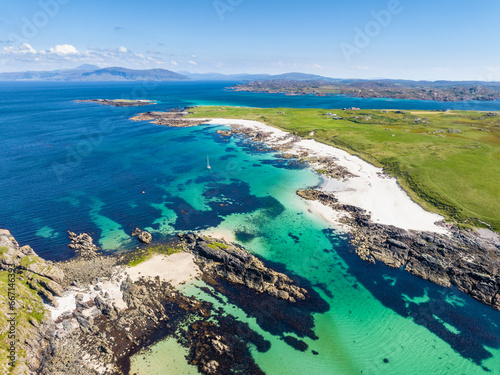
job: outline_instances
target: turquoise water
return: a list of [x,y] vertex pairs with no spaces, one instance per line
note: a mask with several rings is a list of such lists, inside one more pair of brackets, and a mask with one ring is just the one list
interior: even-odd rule
[[[453,289],[442,288],[398,270],[363,262],[352,253],[345,238],[308,210],[307,203],[296,196],[295,190],[318,184],[321,178],[308,169],[283,168],[272,153],[264,153],[239,139],[222,140],[215,131],[225,127],[213,126],[175,129],[128,121],[133,113],[205,103],[209,104],[338,108],[345,107],[442,109],[446,108],[500,110],[500,103],[446,103],[313,97],[291,97],[229,92],[224,90],[226,83],[191,83],[146,86],[130,84],[6,84],[0,87],[0,106],[3,146],[0,150],[0,189],[2,196],[0,227],[8,228],[21,244],[29,244],[42,256],[56,261],[74,256],[67,244],[66,230],[92,233],[106,252],[125,251],[137,245],[129,236],[135,227],[148,228],[156,239],[166,239],[180,231],[205,230],[235,234],[250,251],[278,264],[311,285],[326,303],[326,308],[313,315],[315,338],[300,337],[310,347],[304,352],[297,351],[282,340],[283,333],[266,326],[258,314],[229,302],[224,305],[194,286],[186,286],[186,292],[211,301],[248,324],[271,342],[271,349],[263,353],[252,351],[257,362],[267,374],[500,374],[500,313]],[[116,108],[72,101],[81,98],[127,98],[136,97],[160,100],[158,107]],[[211,159],[212,170],[206,170],[206,155]]]

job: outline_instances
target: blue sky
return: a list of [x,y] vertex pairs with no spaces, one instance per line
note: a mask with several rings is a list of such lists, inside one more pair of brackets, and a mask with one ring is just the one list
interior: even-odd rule
[[163,68],[177,71],[235,73],[280,73],[297,71],[334,77],[477,80],[500,81],[500,21],[500,2],[496,0],[473,1],[469,0],[354,0],[348,1],[328,0],[177,0],[145,0],[141,1],[121,0],[2,0],[0,7],[0,71],[43,70],[70,68],[83,64],[95,64],[101,66],[122,66],[136,69],[147,68]]

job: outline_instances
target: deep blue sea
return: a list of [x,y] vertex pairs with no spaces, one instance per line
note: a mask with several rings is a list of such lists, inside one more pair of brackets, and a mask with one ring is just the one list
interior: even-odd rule
[[[326,303],[327,308],[314,314],[314,337],[300,337],[310,348],[303,353],[284,343],[282,336],[259,323],[258,319],[229,302],[222,308],[247,323],[272,343],[269,352],[252,352],[258,364],[267,374],[500,374],[500,313],[451,288],[442,288],[399,270],[363,262],[350,251],[346,238],[308,210],[306,203],[296,196],[295,190],[318,184],[321,178],[308,168],[284,167],[272,152],[262,152],[240,138],[221,139],[215,131],[225,127],[209,125],[187,128],[170,128],[128,120],[134,113],[208,104],[261,107],[314,107],[332,109],[354,106],[364,108],[500,110],[500,101],[445,103],[426,101],[273,95],[233,92],[225,89],[233,82],[137,83],[71,83],[1,82],[0,87],[0,110],[2,146],[0,150],[0,227],[9,229],[21,245],[30,244],[40,256],[54,260],[65,260],[75,255],[68,247],[67,230],[91,233],[105,252],[127,251],[138,244],[129,235],[135,227],[149,229],[157,240],[166,239],[181,231],[213,230],[232,235],[252,252],[281,265],[310,283]],[[118,108],[74,101],[91,98],[126,99],[151,99],[159,102],[155,106]],[[218,303],[195,286],[185,292]],[[206,169],[207,154],[213,170]]]

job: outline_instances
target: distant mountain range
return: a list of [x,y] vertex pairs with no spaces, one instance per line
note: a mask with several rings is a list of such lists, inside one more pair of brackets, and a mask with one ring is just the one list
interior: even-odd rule
[[95,65],[85,64],[72,69],[48,71],[35,71],[0,73],[0,81],[140,81],[144,80],[165,81],[221,81],[246,82],[289,81],[295,81],[302,84],[323,83],[350,85],[354,85],[359,89],[370,89],[388,86],[445,88],[450,87],[468,87],[475,86],[486,87],[499,92],[500,82],[464,81],[419,81],[388,79],[365,80],[361,79],[338,79],[311,74],[299,73],[295,72],[276,75],[264,74],[235,74],[205,73],[175,72],[164,69],[135,70],[119,67],[113,67],[101,68]]
[[334,79],[317,75],[298,73],[289,73],[277,75],[261,74],[236,74],[228,75],[216,73],[209,73],[203,74],[184,72],[177,73],[169,70],[161,69],[136,70],[119,67],[115,67],[101,68],[94,65],[86,64],[72,69],[48,71],[33,71],[4,73],[0,73],[0,81],[139,81],[143,80],[166,81],[202,80],[219,81],[240,81],[275,80],[281,79],[302,81],[311,80],[330,82],[334,82],[339,81]]
[[144,80],[165,81],[178,81],[189,80],[189,77],[164,69],[135,70],[118,67],[101,68],[97,66],[85,64],[73,69],[49,71],[33,71],[9,73],[0,73],[0,80],[3,81],[140,81]]
[[194,80],[203,80],[226,81],[250,81],[285,80],[308,81],[336,82],[340,80],[338,79],[331,78],[318,75],[299,73],[294,72],[276,75],[264,74],[234,74],[228,75],[217,73],[204,73],[204,74],[185,72],[178,72],[181,74],[185,75]]

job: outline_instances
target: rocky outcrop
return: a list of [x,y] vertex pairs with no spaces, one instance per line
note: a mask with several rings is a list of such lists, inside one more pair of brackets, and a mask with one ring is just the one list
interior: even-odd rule
[[71,242],[68,246],[69,248],[74,249],[77,254],[81,257],[85,259],[89,259],[96,258],[99,254],[99,247],[93,243],[93,239],[89,234],[83,233],[78,235],[68,230],[68,235],[71,241]]
[[222,136],[229,137],[233,134],[232,133],[231,131],[220,130],[215,131]]
[[174,111],[170,112],[160,112],[152,111],[150,112],[142,113],[134,116],[129,119],[135,121],[148,121],[153,124],[172,127],[187,127],[196,126],[202,123],[205,123],[211,120],[206,119],[195,119],[183,118],[189,113],[184,111],[178,112]]
[[[76,296],[76,310],[58,319],[56,326],[58,333],[45,353],[44,359],[38,374],[70,373],[75,374],[128,374],[130,369],[130,357],[141,349],[150,345],[160,338],[168,336],[176,337],[182,344],[191,350],[188,359],[191,364],[196,365],[201,373],[210,374],[215,370],[223,370],[227,373],[233,373],[243,366],[250,370],[242,373],[262,373],[251,357],[245,336],[249,336],[258,344],[264,340],[255,336],[247,326],[229,317],[225,317],[214,312],[211,305],[183,295],[174,290],[170,284],[159,280],[143,279],[135,283],[128,279],[121,281],[122,296],[127,308],[117,308],[106,294],[99,294],[93,299],[85,301],[82,294]],[[186,331],[177,329],[185,321],[194,321]]]
[[358,177],[352,173],[345,167],[338,165],[336,161],[333,157],[314,157],[308,159],[308,160],[316,171],[322,174],[335,179],[342,180],[349,179],[347,178]]
[[141,230],[142,229],[136,228],[135,229],[132,234],[132,236],[137,236],[137,237],[142,243],[149,244],[152,240],[152,236],[149,232]]
[[[143,278],[134,283],[124,273],[121,264],[127,260],[122,256],[112,256],[80,257],[58,264],[65,271],[66,275],[55,265],[40,258],[28,246],[20,247],[8,231],[0,230],[0,272],[5,273],[15,270],[17,276],[14,287],[17,297],[14,305],[17,315],[16,348],[18,356],[13,374],[41,375],[62,374],[128,374],[130,370],[130,357],[143,348],[151,345],[161,338],[172,336],[190,350],[188,361],[204,374],[219,373],[263,373],[252,358],[248,344],[252,342],[259,351],[267,351],[271,345],[246,324],[213,309],[212,304],[181,295],[170,284],[157,279]],[[60,311],[55,322],[41,300],[55,300],[54,294],[59,294],[64,291],[66,297],[72,294],[75,298],[73,310]],[[0,293],[0,323],[5,327],[9,297],[2,289]],[[91,246],[92,242],[88,234],[77,235],[73,233],[71,237],[76,245]],[[8,346],[6,330],[0,332],[0,356]],[[37,274],[28,268],[37,261]],[[105,290],[114,284],[115,291],[111,295]],[[0,373],[8,373],[8,368],[0,364]],[[186,322],[191,322],[185,330],[178,328]],[[53,281],[63,279],[63,286]],[[119,298],[116,293],[117,287],[121,293]]]
[[197,263],[203,272],[209,274],[221,277],[233,283],[245,285],[247,287],[261,293],[267,293],[277,298],[292,302],[306,299],[308,291],[295,285],[291,279],[286,275],[275,271],[265,266],[263,262],[249,253],[242,247],[238,245],[228,243],[223,240],[216,240],[206,237],[202,237],[196,234],[184,234],[179,236],[186,250],[190,251],[195,255]]
[[[12,340],[7,338],[10,333],[14,336],[15,360],[15,367],[10,369],[12,374],[36,374],[42,360],[42,352],[48,346],[55,332],[55,325],[43,304],[44,300],[56,306],[55,297],[62,294],[63,290],[59,283],[64,279],[64,274],[56,265],[41,258],[28,246],[20,247],[14,237],[6,230],[0,230],[0,274],[8,280],[8,284],[0,292],[0,344],[0,357],[6,358],[7,354],[5,352],[11,345]],[[10,370],[6,367],[6,362],[1,362],[0,367],[0,372],[7,374]],[[6,321],[8,316],[11,320],[13,315],[16,323],[13,327]]]
[[26,279],[25,282],[43,298],[54,304],[54,296],[58,296],[62,295],[63,289],[60,284],[64,281],[64,272],[56,265],[39,257],[30,246],[20,246],[8,230],[0,230],[0,270],[16,269],[18,273],[23,273]]
[[426,232],[408,231],[392,226],[372,223],[369,216],[364,210],[351,206],[339,204],[333,194],[315,190],[297,191],[298,195],[306,199],[317,200],[347,214],[344,218],[344,222],[352,228],[352,234],[351,243],[355,246],[356,252],[362,259],[372,262],[379,261],[395,268],[403,267],[407,271],[422,278],[446,287],[454,285],[464,292],[484,303],[500,311],[500,243],[492,239],[485,239],[480,237],[472,231],[466,231],[450,226],[450,236]]

